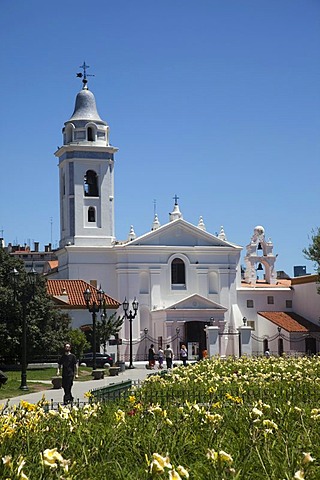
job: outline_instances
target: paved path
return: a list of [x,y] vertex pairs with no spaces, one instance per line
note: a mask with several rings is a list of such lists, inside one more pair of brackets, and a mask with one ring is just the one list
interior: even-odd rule
[[[151,371],[145,368],[146,362],[136,362],[134,365],[135,369],[126,369],[124,372],[120,372],[118,376],[108,376],[101,380],[75,381],[73,385],[72,392],[75,402],[86,402],[89,400],[83,395],[87,392],[95,388],[98,388],[109,385],[112,383],[119,383],[126,380],[141,381],[145,379],[149,374],[156,373],[158,370]],[[41,400],[43,395],[47,401],[59,402],[63,402],[63,389],[52,389],[37,392],[35,393],[24,394],[20,396],[9,399],[9,405],[18,405],[22,399],[31,403],[36,403]],[[5,401],[1,399],[0,403],[5,403]]]

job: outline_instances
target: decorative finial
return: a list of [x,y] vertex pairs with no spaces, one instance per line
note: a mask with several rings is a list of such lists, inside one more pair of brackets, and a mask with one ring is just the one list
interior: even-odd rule
[[83,66],[78,67],[83,69],[83,73],[80,73],[82,72],[76,74],[77,77],[82,78],[83,88],[84,89],[88,89],[87,84],[88,83],[87,76],[96,76],[92,74],[87,74],[86,70],[91,67],[85,64],[87,63],[83,62]]

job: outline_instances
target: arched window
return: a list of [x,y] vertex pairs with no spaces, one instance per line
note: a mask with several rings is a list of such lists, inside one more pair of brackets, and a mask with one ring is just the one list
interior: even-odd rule
[[95,133],[93,128],[92,127],[88,127],[87,132],[87,137],[88,141],[92,141],[92,143],[95,139]]
[[284,351],[284,345],[283,340],[284,339],[280,338],[278,340],[278,355],[281,356],[283,355]]
[[175,258],[172,262],[171,267],[171,281],[172,285],[185,285],[186,281],[185,276],[185,265],[183,261],[179,258]]
[[91,206],[88,209],[88,222],[95,222],[95,208]]
[[85,196],[92,196],[97,197],[99,196],[98,189],[98,177],[95,171],[91,170],[88,170],[84,178],[84,192]]

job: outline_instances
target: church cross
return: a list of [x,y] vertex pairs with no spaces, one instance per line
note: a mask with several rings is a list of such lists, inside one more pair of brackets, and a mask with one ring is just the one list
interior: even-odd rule
[[83,63],[79,68],[83,69],[83,73],[77,73],[76,76],[80,78],[83,78],[82,83],[83,81],[84,87],[87,83],[87,76],[96,76],[92,74],[87,74],[87,69],[91,67],[84,62]]
[[179,198],[176,194],[173,198],[175,201],[175,205],[178,205],[178,200]]

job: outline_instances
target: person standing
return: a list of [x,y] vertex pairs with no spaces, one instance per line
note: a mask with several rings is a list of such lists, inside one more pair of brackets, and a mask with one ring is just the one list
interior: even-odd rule
[[180,356],[184,366],[187,366],[187,360],[188,354],[186,346],[183,343],[180,350]]
[[163,368],[164,354],[164,352],[162,348],[160,347],[158,351],[158,368],[161,369]]
[[154,344],[151,344],[149,350],[148,354],[149,366],[150,369],[154,369],[155,363],[155,355]]
[[64,346],[64,354],[59,358],[58,363],[57,375],[60,375],[60,371],[62,367],[62,386],[64,390],[64,394],[63,401],[65,405],[73,402],[73,398],[71,392],[73,384],[73,380],[78,377],[78,365],[76,357],[71,351],[71,344],[67,342]]
[[164,353],[166,360],[167,369],[171,369],[172,368],[172,364],[174,356],[173,351],[170,346],[171,345],[167,345],[165,350]]

